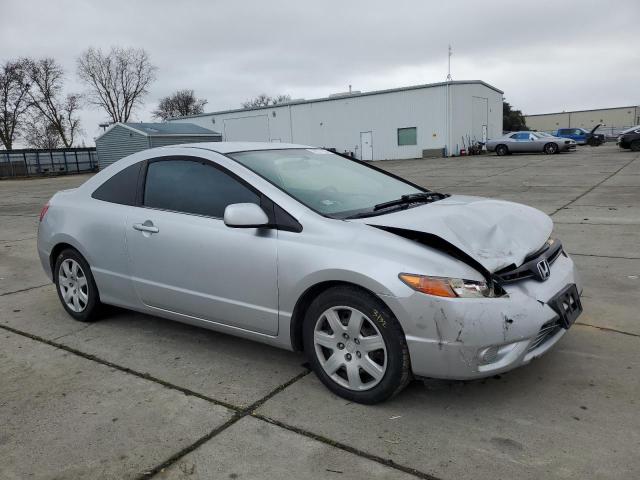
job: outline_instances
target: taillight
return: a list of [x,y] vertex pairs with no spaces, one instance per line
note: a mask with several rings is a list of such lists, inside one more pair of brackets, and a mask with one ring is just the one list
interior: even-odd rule
[[39,216],[39,220],[41,223],[46,214],[49,208],[49,203],[46,203],[42,208],[40,213]]

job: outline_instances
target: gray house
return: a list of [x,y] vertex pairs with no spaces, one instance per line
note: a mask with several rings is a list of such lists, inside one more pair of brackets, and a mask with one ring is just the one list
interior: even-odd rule
[[99,167],[101,169],[128,155],[150,148],[185,143],[208,142],[216,142],[221,141],[221,134],[191,123],[116,123],[111,126],[95,140]]

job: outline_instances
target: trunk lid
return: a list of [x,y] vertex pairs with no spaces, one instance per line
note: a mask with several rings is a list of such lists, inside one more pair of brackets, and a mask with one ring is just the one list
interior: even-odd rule
[[445,199],[416,207],[377,216],[351,220],[374,226],[397,228],[432,234],[455,246],[470,256],[492,273],[510,265],[520,266],[527,256],[541,248],[552,232],[553,223],[550,217],[537,209],[524,205],[506,201],[466,196],[454,195]]

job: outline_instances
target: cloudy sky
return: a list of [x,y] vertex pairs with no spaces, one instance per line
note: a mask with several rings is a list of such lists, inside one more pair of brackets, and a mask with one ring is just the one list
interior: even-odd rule
[[[364,91],[446,80],[447,44],[453,44],[452,71],[453,79],[481,79],[505,91],[506,100],[527,113],[532,113],[640,104],[640,33],[638,29],[639,0],[593,1],[540,0],[533,2],[458,0],[437,1],[371,0],[356,1],[254,0],[250,1],[140,0],[0,0],[0,62],[18,56],[53,57],[63,65],[67,74],[66,89],[71,92],[81,92],[83,87],[76,78],[76,57],[88,47],[132,46],[146,48],[159,71],[144,106],[135,113],[135,120],[147,121],[159,98],[182,88],[191,88],[208,101],[206,112],[239,107],[241,102],[260,93],[289,94],[294,98],[313,98],[353,88]],[[87,107],[81,112],[87,145],[91,145],[105,114]]]

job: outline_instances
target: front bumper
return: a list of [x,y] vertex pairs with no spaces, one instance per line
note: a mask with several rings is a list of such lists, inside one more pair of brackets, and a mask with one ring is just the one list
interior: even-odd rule
[[582,289],[573,261],[563,253],[552,265],[550,278],[543,282],[531,279],[504,286],[509,296],[504,298],[463,298],[451,299],[430,296],[417,292],[405,298],[394,298],[392,308],[401,320],[405,332],[414,375],[422,377],[457,379],[471,379],[484,377],[507,371],[526,364],[546,352],[568,331],[556,325],[558,315],[547,302],[568,285],[575,284],[580,293]]

